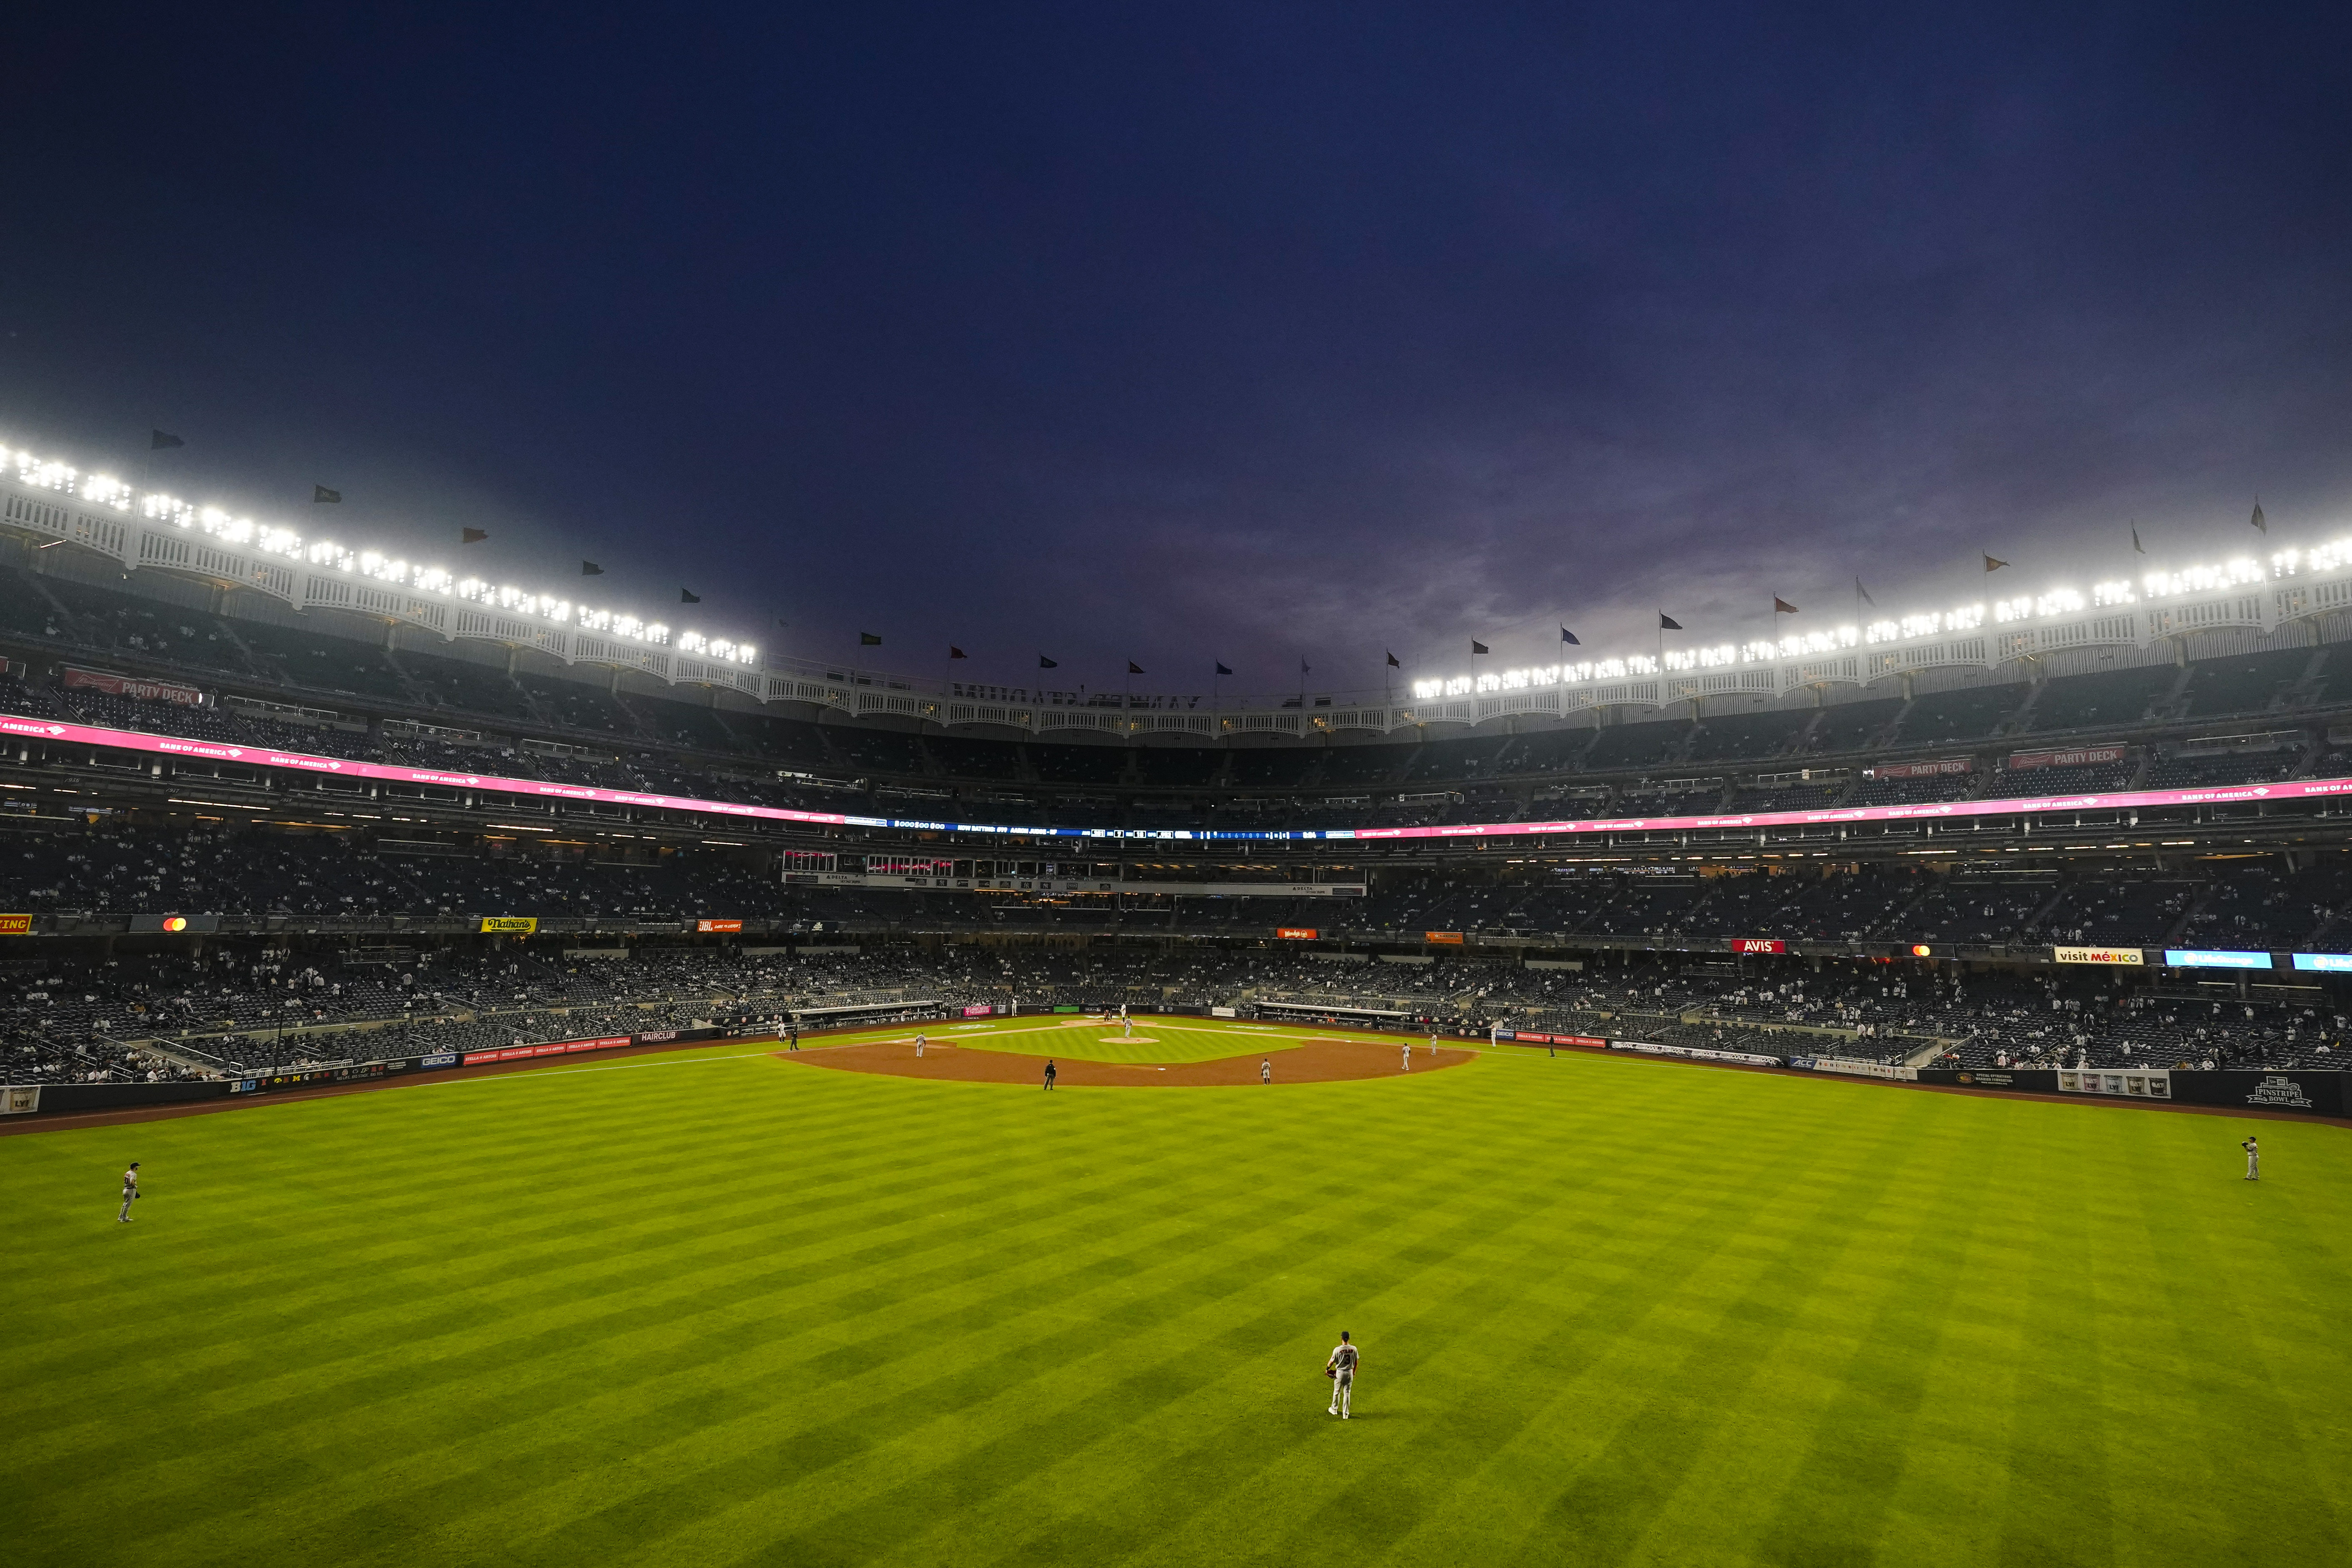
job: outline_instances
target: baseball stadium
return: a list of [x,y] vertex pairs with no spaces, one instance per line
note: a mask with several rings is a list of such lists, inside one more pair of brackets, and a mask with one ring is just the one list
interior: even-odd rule
[[721,625],[678,626],[138,489],[54,454],[0,448],[0,1099],[8,1224],[7,1531],[16,1561],[49,1563],[2336,1563],[2352,1551],[2352,1147],[2344,1073],[2352,944],[2352,541],[2326,538],[1877,617],[1769,642],[1676,641],[1539,667],[1406,670],[1390,689],[1239,693],[996,687],[771,654]]

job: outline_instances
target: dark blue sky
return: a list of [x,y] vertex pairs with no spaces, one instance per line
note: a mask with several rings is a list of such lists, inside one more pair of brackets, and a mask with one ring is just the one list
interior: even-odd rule
[[[1855,570],[1889,611],[1980,598],[1979,549],[2015,562],[1993,585],[2019,591],[2127,570],[2133,517],[2158,564],[2218,559],[2256,541],[2242,519],[2259,492],[2279,544],[2352,533],[2352,28],[2342,7],[1855,7],[1773,17],[1750,7],[1129,6],[377,10],[83,9],[0,25],[10,67],[0,280],[0,439],[131,472],[154,423],[189,439],[157,481],[356,543],[384,542],[522,585],[572,591],[584,554],[614,607],[674,614],[680,582],[707,596],[692,624],[823,658],[881,632],[881,664],[932,673],[953,640],[974,677],[1033,682],[1041,648],[1075,681],[1113,685],[1132,655],[1156,689],[1200,690],[1213,655],[1242,672],[1227,690],[1284,687],[1304,652],[1320,686],[1377,685],[1385,646],[1421,674],[1456,669],[1472,635],[1508,656],[1549,653],[1563,618],[1595,653],[1646,648],[1657,604],[1711,642],[1765,632],[1775,591],[1822,626],[1850,612]],[[321,522],[313,481],[350,497]],[[461,525],[495,536],[459,555]]]

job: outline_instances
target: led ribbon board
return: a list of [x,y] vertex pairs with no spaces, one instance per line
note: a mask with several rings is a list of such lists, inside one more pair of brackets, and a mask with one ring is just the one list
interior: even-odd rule
[[1696,816],[1661,816],[1451,826],[1280,831],[1216,831],[1032,827],[820,812],[369,762],[0,714],[0,735],[168,757],[185,757],[381,781],[489,790],[525,799],[569,800],[679,810],[761,821],[1035,838],[1210,841],[1520,839],[1582,833],[1961,820],[2079,811],[2259,801],[2279,802],[2352,796],[2352,778],[2294,780],[2244,786],[2052,796],[2047,798]]

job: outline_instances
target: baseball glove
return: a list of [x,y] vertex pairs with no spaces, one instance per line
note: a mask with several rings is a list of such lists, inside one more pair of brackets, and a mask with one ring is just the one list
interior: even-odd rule
[[1336,1368],[1328,1366],[1324,1370],[1326,1377],[1336,1379],[1337,1374]]

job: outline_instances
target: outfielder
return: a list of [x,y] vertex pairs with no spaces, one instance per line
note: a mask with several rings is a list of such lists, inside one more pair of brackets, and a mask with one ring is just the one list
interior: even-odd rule
[[131,1207],[139,1196],[138,1184],[139,1162],[132,1161],[122,1176],[122,1197],[119,1221],[124,1223],[132,1222]]
[[1347,1331],[1343,1332],[1327,1364],[1326,1374],[1333,1379],[1332,1398],[1328,1413],[1345,1419],[1349,1417],[1349,1405],[1353,1381],[1360,1360],[1360,1352],[1352,1343]]
[[1402,1054],[1402,1071],[1410,1072],[1411,1054],[1410,1043],[1408,1040],[1403,1045]]
[[2256,1138],[2250,1135],[2242,1145],[2247,1157],[2246,1181],[2258,1181],[2258,1166],[2259,1155]]

